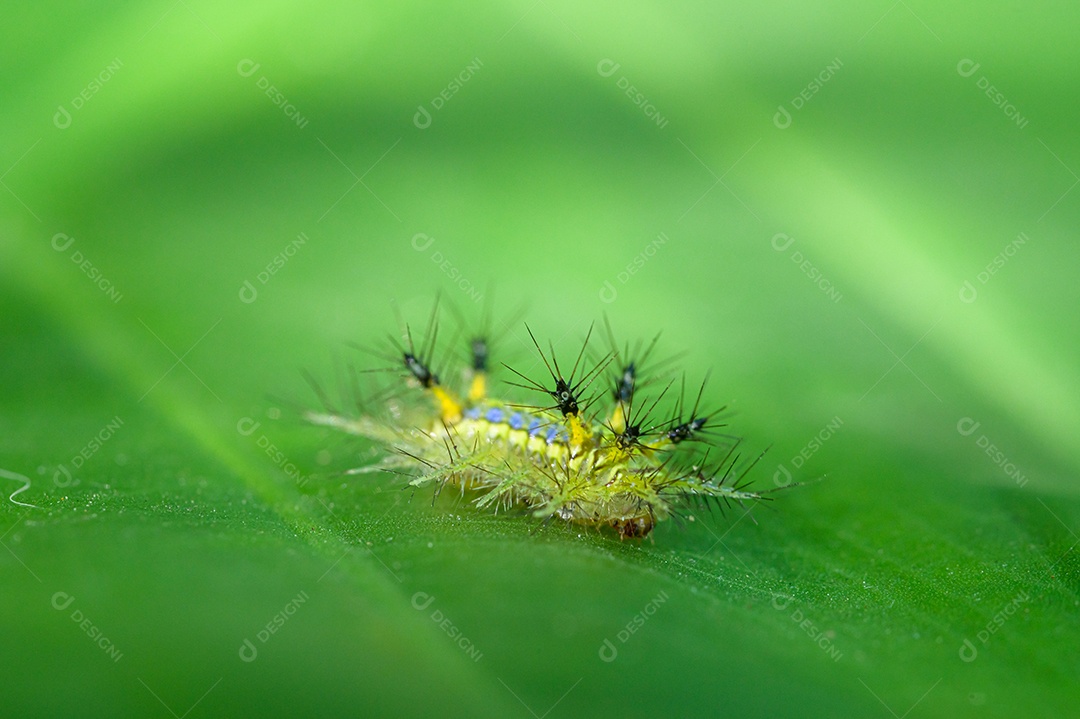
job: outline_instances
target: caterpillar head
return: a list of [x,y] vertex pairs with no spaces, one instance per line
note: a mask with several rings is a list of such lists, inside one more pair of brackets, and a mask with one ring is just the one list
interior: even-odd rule
[[616,519],[611,522],[611,526],[618,532],[620,539],[638,539],[643,538],[649,534],[655,525],[655,521],[651,514],[642,516]]

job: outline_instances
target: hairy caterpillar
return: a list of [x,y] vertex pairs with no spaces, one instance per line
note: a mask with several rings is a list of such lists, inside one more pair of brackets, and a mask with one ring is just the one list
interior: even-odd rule
[[743,478],[762,455],[740,469],[737,437],[716,434],[720,412],[700,411],[704,382],[692,408],[681,397],[668,399],[675,406],[655,420],[659,406],[675,382],[671,380],[651,397],[644,396],[646,386],[672,373],[642,378],[641,367],[646,364],[659,336],[645,348],[619,350],[606,324],[612,349],[596,360],[585,359],[592,327],[569,373],[563,372],[551,343],[546,355],[526,323],[526,333],[548,374],[538,381],[503,363],[514,379],[505,383],[546,399],[543,404],[516,403],[488,395],[491,338],[486,331],[467,339],[469,361],[454,381],[444,382],[432,366],[438,332],[438,301],[418,350],[406,324],[400,341],[391,336],[394,355],[379,355],[396,366],[371,371],[393,371],[404,380],[378,394],[376,410],[358,401],[356,415],[335,410],[316,383],[312,384],[327,410],[305,412],[307,421],[371,439],[392,451],[374,465],[348,470],[350,475],[382,470],[409,475],[412,487],[434,485],[437,493],[448,486],[477,492],[476,506],[496,510],[522,504],[538,517],[613,528],[622,539],[647,537],[658,521],[677,515],[693,501],[720,507],[767,499],[767,492],[748,491]]

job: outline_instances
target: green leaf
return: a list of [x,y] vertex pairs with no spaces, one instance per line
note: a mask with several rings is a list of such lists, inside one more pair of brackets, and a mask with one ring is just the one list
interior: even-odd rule
[[[475,716],[848,716],[1067,715],[1077,703],[1080,509],[1075,308],[1077,111],[1070,99],[1077,59],[1065,11],[1020,17],[965,6],[872,8],[580,8],[566,4],[454,8],[182,3],[175,6],[12,10],[0,123],[0,338],[0,491],[27,489],[0,504],[4,705],[13,716],[428,715]],[[537,333],[569,347],[605,312],[622,336],[661,339],[693,382],[711,368],[710,400],[733,406],[732,429],[769,453],[752,475],[760,488],[804,481],[758,510],[664,524],[640,544],[585,528],[541,525],[523,513],[484,514],[466,498],[411,492],[397,476],[341,474],[376,458],[371,445],[301,423],[298,409],[316,404],[298,370],[332,378],[343,358],[380,365],[345,344],[373,345],[394,326],[392,299],[407,317],[424,317],[436,291],[471,319],[491,293],[503,317],[521,305]],[[519,331],[499,343],[500,359],[535,360]]]

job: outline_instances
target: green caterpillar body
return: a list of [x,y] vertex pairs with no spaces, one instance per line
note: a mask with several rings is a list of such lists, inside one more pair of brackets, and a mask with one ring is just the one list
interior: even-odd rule
[[694,500],[725,506],[768,498],[740,485],[746,470],[736,473],[738,440],[727,441],[720,462],[708,462],[708,453],[694,448],[709,440],[710,418],[694,412],[646,427],[648,418],[633,416],[638,372],[632,360],[619,368],[605,421],[590,413],[582,394],[618,353],[610,355],[579,380],[575,378],[585,347],[568,379],[560,374],[552,351],[554,369],[532,339],[551,374],[552,385],[540,384],[510,369],[555,402],[551,407],[524,407],[487,397],[487,342],[481,338],[470,341],[474,364],[464,373],[468,391],[462,400],[430,370],[430,350],[416,354],[407,332],[408,348],[400,348],[408,383],[429,395],[430,400],[409,408],[397,398],[387,402],[383,412],[350,417],[336,412],[308,412],[308,421],[368,438],[393,450],[374,465],[350,470],[351,475],[383,470],[414,475],[412,486],[455,487],[476,492],[476,506],[496,510],[525,505],[538,517],[613,528],[621,538],[640,538]]

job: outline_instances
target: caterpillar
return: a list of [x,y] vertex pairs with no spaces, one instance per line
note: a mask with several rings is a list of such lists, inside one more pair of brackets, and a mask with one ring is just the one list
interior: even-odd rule
[[[621,539],[645,538],[661,520],[682,517],[694,502],[721,509],[768,499],[768,492],[749,491],[745,477],[765,452],[748,463],[740,462],[740,438],[719,433],[725,408],[710,412],[701,410],[704,381],[692,406],[685,401],[685,387],[674,400],[672,372],[655,366],[650,377],[643,375],[659,336],[646,346],[618,348],[605,317],[610,350],[598,357],[585,355],[594,331],[591,326],[568,374],[560,365],[552,342],[546,354],[527,323],[523,327],[545,373],[537,380],[503,362],[512,377],[504,383],[541,400],[535,402],[494,397],[489,392],[492,343],[490,332],[482,331],[467,338],[467,363],[445,383],[434,366],[439,326],[437,300],[418,348],[406,323],[399,339],[389,336],[393,353],[372,352],[390,364],[368,371],[397,373],[398,379],[367,402],[358,400],[355,414],[336,410],[316,382],[308,377],[325,408],[303,414],[310,423],[366,438],[389,450],[377,463],[346,471],[352,475],[383,471],[407,475],[411,487],[434,486],[436,496],[447,486],[475,494],[476,507],[495,511],[521,505],[546,522],[556,517],[574,524],[612,528]],[[665,398],[675,405],[665,413],[658,409]]]

